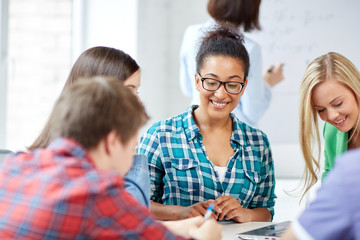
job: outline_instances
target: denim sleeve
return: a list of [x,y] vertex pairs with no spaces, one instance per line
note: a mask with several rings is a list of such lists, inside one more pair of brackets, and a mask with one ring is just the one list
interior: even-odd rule
[[138,202],[145,206],[149,208],[150,204],[150,180],[148,164],[147,155],[135,154],[132,167],[129,171],[125,177],[125,187],[126,191],[130,193]]

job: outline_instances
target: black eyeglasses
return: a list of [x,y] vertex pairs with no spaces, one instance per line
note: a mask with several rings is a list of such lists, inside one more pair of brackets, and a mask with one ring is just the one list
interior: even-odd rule
[[225,82],[220,81],[215,79],[209,78],[202,78],[200,74],[198,72],[198,75],[200,79],[202,82],[202,86],[205,90],[210,91],[215,91],[219,89],[221,85],[224,85],[226,91],[231,94],[239,94],[242,90],[245,85],[245,83],[233,81]]

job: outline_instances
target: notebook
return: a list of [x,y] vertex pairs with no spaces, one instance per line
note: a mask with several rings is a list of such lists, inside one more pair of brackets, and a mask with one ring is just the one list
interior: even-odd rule
[[281,235],[282,235],[289,225],[291,221],[286,221],[284,222],[278,223],[268,226],[249,231],[237,234],[238,239],[247,240],[275,240],[279,239]]

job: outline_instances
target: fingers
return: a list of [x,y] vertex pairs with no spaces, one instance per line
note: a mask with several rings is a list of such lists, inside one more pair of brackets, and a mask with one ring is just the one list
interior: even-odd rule
[[217,204],[216,200],[208,200],[207,203],[207,208],[211,205],[209,204],[213,204],[214,205],[213,210],[212,218],[217,219],[219,214],[223,211],[222,210]]
[[284,79],[283,72],[283,68],[284,64],[280,63],[278,63],[273,73],[277,76],[278,80],[278,82]]
[[222,237],[222,225],[218,224],[215,220],[209,219],[201,225],[202,226],[198,228],[194,228],[190,229],[190,236],[195,239],[214,240],[220,240]]
[[200,227],[203,222],[203,217],[201,216],[195,216],[197,217],[193,217],[188,220],[192,221],[192,225],[193,224]]
[[267,67],[267,72],[270,73],[273,71],[275,66],[273,65],[271,65]]
[[[187,217],[203,216],[206,214],[207,208],[211,205],[209,204],[214,203],[214,210],[220,210],[220,211],[222,210],[218,208],[220,207],[217,207],[214,200],[210,200],[205,202],[200,202],[195,204],[189,207],[192,209],[190,210],[188,215]],[[214,217],[215,218],[217,217],[217,213]]]
[[188,217],[190,218],[197,217],[202,217],[205,215],[197,211],[191,211]]
[[232,219],[228,217],[228,214],[233,211],[240,210],[242,209],[242,207],[238,201],[238,200],[231,196],[223,196],[219,198],[216,201],[221,209],[222,211],[218,216],[218,220],[223,220],[226,216],[226,219]]
[[266,82],[272,87],[274,86],[284,79],[283,72],[283,64],[278,63],[276,67],[272,65],[273,66],[268,67],[268,70],[264,73],[263,77]]
[[233,209],[229,211],[228,212],[225,217],[225,220],[229,220],[232,219],[236,221],[237,222],[245,222],[242,219],[243,211],[242,211],[238,209]]

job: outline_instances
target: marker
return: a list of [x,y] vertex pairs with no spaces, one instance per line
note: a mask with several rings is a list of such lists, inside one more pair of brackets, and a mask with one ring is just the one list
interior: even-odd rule
[[208,220],[211,216],[213,212],[213,210],[214,204],[210,204],[210,205],[207,209],[206,213],[205,213],[203,222],[202,224],[204,224],[204,222]]
[[[274,67],[274,66],[270,68],[266,71],[269,73],[271,73],[273,71]],[[281,63],[281,67],[285,66],[284,65],[284,63]]]

